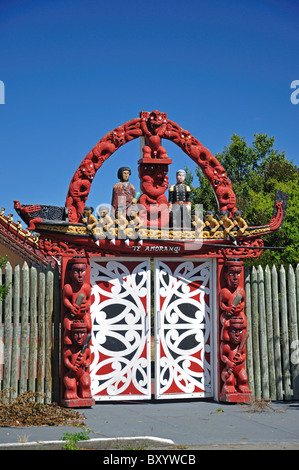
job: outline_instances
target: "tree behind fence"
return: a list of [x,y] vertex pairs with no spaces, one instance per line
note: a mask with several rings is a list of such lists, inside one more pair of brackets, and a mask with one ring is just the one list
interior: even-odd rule
[[[1,361],[1,390],[9,390],[11,399],[26,391],[38,392],[36,400],[48,403],[59,400],[59,371],[60,291],[58,266],[45,268],[42,265],[38,268],[24,264],[22,270],[17,265],[13,271],[11,265],[7,263],[4,274],[5,284],[10,287],[5,300],[0,303],[1,325],[0,331]],[[278,270],[275,266],[270,270],[268,266],[264,271],[261,266],[251,269],[245,268],[246,313],[250,335],[247,345],[247,367],[249,382],[255,400],[299,400],[299,264],[295,272],[291,265],[286,273],[282,265]]]
[[59,271],[56,265],[54,269],[49,265],[46,270],[42,264],[37,268],[33,265],[30,269],[25,262],[21,270],[17,264],[14,271],[8,261],[4,271],[4,282],[6,286],[10,286],[8,294],[2,303],[0,311],[2,320],[1,337],[1,390],[7,392],[12,399],[27,391],[37,392],[36,401],[47,403],[59,400],[59,323],[60,301]]

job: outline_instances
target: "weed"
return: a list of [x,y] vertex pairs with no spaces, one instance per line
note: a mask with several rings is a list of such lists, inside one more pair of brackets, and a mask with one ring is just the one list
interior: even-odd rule
[[89,440],[90,438],[88,435],[88,431],[84,430],[76,433],[70,433],[66,432],[61,439],[61,440],[66,441],[66,442],[63,447],[64,450],[79,450],[79,448],[77,444],[78,441]]

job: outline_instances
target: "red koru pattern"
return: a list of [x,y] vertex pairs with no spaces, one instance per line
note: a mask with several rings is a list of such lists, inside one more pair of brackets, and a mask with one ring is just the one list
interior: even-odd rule
[[101,166],[115,151],[128,142],[138,137],[145,137],[144,155],[149,158],[164,159],[166,154],[165,148],[161,146],[161,138],[170,140],[180,147],[201,169],[209,181],[216,195],[220,210],[229,210],[232,214],[236,209],[236,198],[231,183],[219,161],[196,139],[188,132],[167,118],[166,114],[156,110],[151,113],[141,112],[140,117],[127,122],[109,133],[98,142],[86,156],[75,173],[70,184],[65,204],[68,209],[70,222],[77,223],[80,219],[80,212],[82,213],[91,188],[92,181],[97,171]]

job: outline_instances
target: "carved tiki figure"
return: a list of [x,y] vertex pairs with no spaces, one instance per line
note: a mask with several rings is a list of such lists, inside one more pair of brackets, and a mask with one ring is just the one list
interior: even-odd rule
[[155,110],[150,113],[146,112],[141,112],[141,121],[140,123],[141,129],[145,138],[146,145],[143,148],[143,157],[146,158],[163,159],[167,157],[166,149],[161,145],[161,139],[164,135],[166,130],[167,118],[166,113],[162,113],[157,110]]
[[165,192],[168,187],[168,164],[152,164],[154,165],[140,163],[139,168],[140,187],[142,194],[139,199],[139,204],[142,206],[140,212],[140,217],[144,226],[153,227],[164,227],[168,225],[169,220],[168,201]]
[[230,320],[228,329],[229,341],[221,343],[221,358],[226,366],[223,370],[221,376],[224,384],[222,388],[222,394],[247,393],[251,393],[248,387],[248,379],[245,367],[245,362],[246,356],[245,345],[249,335],[244,330],[244,320],[242,319],[234,318]]
[[91,288],[89,282],[87,282],[87,267],[88,269],[86,258],[77,257],[70,260],[67,265],[66,271],[66,275],[68,275],[68,282],[64,286],[62,294],[62,298],[63,306],[65,307],[63,319],[64,335],[64,344],[71,344],[71,326],[74,320],[81,320],[85,322],[89,334],[91,330],[91,321],[89,309],[90,305],[90,300]]
[[222,325],[221,338],[223,340],[229,341],[228,329],[229,327],[229,322],[232,317],[244,318],[244,327],[247,328],[247,322],[244,314],[245,300],[245,293],[244,289],[240,284],[240,279],[242,272],[242,262],[238,259],[231,259],[227,260],[223,268],[224,274],[224,286],[220,291],[220,320]]
[[71,345],[64,346],[63,355],[63,361],[65,368],[65,373],[63,379],[65,388],[64,395],[65,400],[89,399],[92,398],[90,387],[91,381],[88,369],[91,362],[91,358],[89,345],[90,337],[86,323],[76,319],[71,325]]
[[88,160],[83,160],[76,172],[70,184],[66,200],[66,207],[68,207],[69,213],[69,220],[71,221],[80,220],[80,213],[84,212],[85,203],[88,197],[91,186],[92,181],[95,176],[95,169],[92,161]]
[[221,333],[220,357],[225,366],[221,374],[221,378],[223,382],[222,392],[222,396],[225,400],[230,401],[233,394],[236,394],[233,401],[238,401],[238,393],[250,394],[247,375],[245,368],[245,363],[246,355],[245,344],[248,338],[247,327],[247,322],[244,310],[245,308],[245,291],[241,284],[242,274],[242,261],[239,259],[229,259],[225,261],[223,269],[223,276],[224,286],[220,291],[220,297],[219,301],[220,309],[220,321],[222,326]]

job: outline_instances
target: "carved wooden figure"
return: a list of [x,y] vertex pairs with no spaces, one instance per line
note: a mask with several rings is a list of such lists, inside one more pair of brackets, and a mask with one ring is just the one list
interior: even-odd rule
[[61,399],[63,405],[73,407],[88,406],[92,406],[94,403],[90,393],[90,381],[88,369],[90,352],[88,340],[85,344],[86,337],[90,339],[91,331],[90,300],[91,290],[88,273],[89,267],[86,257],[82,256],[77,256],[67,261],[63,272],[64,284],[62,292],[62,381]]
[[171,213],[171,221],[170,225],[174,228],[182,228],[186,226],[190,227],[191,200],[191,190],[189,186],[184,183],[186,175],[186,171],[181,169],[176,172],[176,184],[170,186],[169,191],[169,196],[168,201],[169,205],[169,209]]
[[166,150],[161,144],[161,137],[163,137],[166,130],[166,125],[167,121],[166,117],[166,113],[162,113],[155,109],[152,113],[142,112],[141,115],[141,121],[140,125],[142,130],[145,137],[146,144],[143,148],[143,157],[146,158],[162,159],[167,158]]
[[[243,280],[241,276],[242,274],[243,264],[241,260],[234,258],[226,260],[223,269],[223,286],[219,294],[220,320],[221,326],[220,343],[220,357],[225,366],[221,374],[221,378],[223,382],[221,397],[224,401],[248,401],[251,393],[248,387],[247,376],[245,369],[245,357],[246,359],[245,340],[237,354],[237,348],[243,337],[247,340],[248,336],[247,331],[247,320],[245,314],[245,291],[242,284]],[[239,393],[246,394],[240,398]]]
[[248,386],[248,379],[245,367],[245,362],[246,356],[245,345],[249,335],[245,330],[244,321],[243,319],[233,318],[229,320],[228,336],[229,334],[229,341],[221,343],[221,358],[226,367],[222,371],[221,377],[224,383],[221,391],[222,396],[228,396],[232,395],[236,397],[237,393],[246,394],[250,394],[251,392]]
[[87,274],[87,263],[85,259],[80,257],[71,259],[68,263],[67,268],[69,278],[69,282],[64,285],[62,295],[62,300],[65,314],[63,319],[64,335],[64,344],[71,344],[70,332],[73,321],[79,319],[85,321],[89,334],[91,330],[91,322],[89,310],[90,304],[90,297],[91,289],[90,284],[86,282]]
[[139,199],[139,203],[143,206],[140,212],[140,218],[142,219],[143,225],[154,227],[164,227],[168,225],[169,220],[168,201],[165,192],[168,187],[168,164],[151,164],[140,163],[139,168],[140,187],[142,194]]
[[125,209],[132,203],[136,203],[137,201],[135,198],[135,189],[133,185],[129,181],[129,176],[131,175],[131,171],[129,167],[120,167],[117,175],[120,181],[113,186],[112,200],[111,204],[115,211],[119,208]]
[[71,328],[71,343],[69,346],[65,346],[63,352],[63,361],[65,368],[65,373],[63,379],[65,388],[64,395],[64,400],[67,402],[76,403],[76,401],[82,406],[85,400],[92,400],[90,387],[91,381],[88,369],[91,362],[90,349],[89,345],[90,337],[87,326],[83,321],[77,320],[72,323]]

